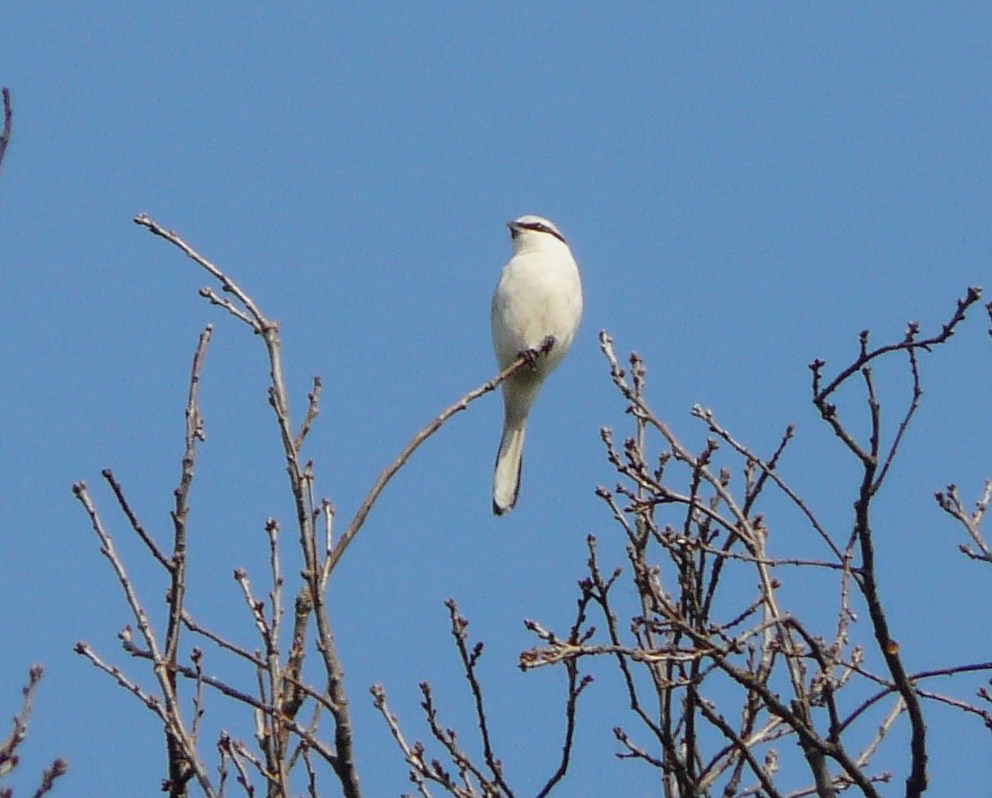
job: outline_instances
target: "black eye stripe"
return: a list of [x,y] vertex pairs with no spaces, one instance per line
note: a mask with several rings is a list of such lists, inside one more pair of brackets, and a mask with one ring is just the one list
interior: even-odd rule
[[563,235],[557,231],[540,222],[528,222],[526,223],[519,223],[519,227],[526,229],[549,234],[560,240],[567,245],[567,243]]

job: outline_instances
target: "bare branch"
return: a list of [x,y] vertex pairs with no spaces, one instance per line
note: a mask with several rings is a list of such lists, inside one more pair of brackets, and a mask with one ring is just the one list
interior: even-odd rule
[[202,256],[186,243],[177,233],[167,230],[154,221],[146,214],[138,214],[133,221],[137,224],[146,228],[152,233],[168,241],[181,250],[184,254],[206,270],[221,284],[223,290],[236,298],[244,307],[250,317],[247,321],[257,333],[261,333],[268,322],[248,295],[227,275],[217,266]]
[[985,515],[992,500],[992,478],[985,482],[983,491],[975,506],[975,510],[969,513],[965,508],[959,494],[958,488],[953,484],[947,486],[946,493],[938,491],[935,495],[937,503],[943,510],[961,523],[965,528],[968,534],[979,549],[980,553],[975,552],[965,545],[960,546],[961,551],[970,558],[992,563],[992,550],[985,540],[982,531],[982,525]]
[[113,492],[122,511],[126,516],[134,531],[145,545],[153,556],[167,571],[171,571],[172,563],[161,550],[145,529],[130,506],[122,487],[116,478],[111,469],[104,469],[101,473]]
[[[965,296],[957,301],[956,309],[950,320],[942,326],[941,331],[921,341],[918,337],[919,324],[910,323],[906,337],[902,341],[882,346],[870,351],[867,348],[867,332],[863,332],[861,353],[851,364],[844,369],[825,387],[814,386],[814,399],[821,402],[831,395],[854,374],[873,361],[891,352],[915,349],[929,350],[933,346],[946,342],[956,331],[965,318],[969,309],[981,298],[982,289],[978,287],[969,287]],[[815,361],[811,365],[815,380],[825,362]],[[820,365],[814,368],[815,363]]]
[[[477,399],[494,390],[516,371],[529,363],[528,357],[522,354],[518,359],[492,379],[468,393],[455,403],[447,408],[415,435],[393,462],[382,472],[363,502],[347,529],[325,562],[321,579],[321,587],[326,586],[329,576],[351,542],[361,529],[371,509],[386,486],[417,449],[422,444],[441,428],[444,423],[454,415],[464,410]],[[547,344],[541,351],[545,353],[551,350]]]
[[308,409],[307,414],[294,441],[294,447],[298,453],[302,448],[308,434],[319,413],[319,401],[322,388],[322,379],[317,375],[313,380],[313,387],[311,391],[308,395]]
[[484,758],[493,782],[509,795],[511,791],[504,780],[502,762],[496,758],[492,745],[481,685],[476,674],[476,666],[483,652],[483,643],[478,643],[469,651],[467,641],[468,620],[459,614],[457,605],[453,599],[448,599],[445,604],[449,611],[451,626],[450,630],[463,665],[464,674],[470,686],[475,705],[476,717],[483,745]]
[[415,783],[422,798],[432,798],[425,782],[432,777],[423,757],[423,747],[418,745],[411,746],[406,740],[402,732],[397,719],[388,706],[385,690],[381,684],[374,684],[370,690],[374,698],[374,706],[384,718],[390,731],[401,750],[410,769],[410,778]]
[[[19,750],[27,737],[35,692],[44,672],[42,666],[34,665],[29,670],[28,683],[22,690],[22,701],[20,710],[13,717],[13,728],[9,736],[0,742],[0,779],[8,775],[19,766]],[[68,766],[65,760],[60,757],[55,759],[49,767],[43,770],[41,781],[34,794],[37,798],[50,792],[56,780],[68,772]],[[0,787],[0,794],[12,794],[12,791]]]
[[73,493],[83,506],[90,519],[92,527],[101,542],[101,552],[111,565],[124,593],[127,603],[131,610],[145,643],[157,662],[162,660],[156,637],[149,623],[147,615],[109,534],[104,527],[103,523],[90,496],[85,482],[79,481],[72,486]]
[[2,165],[6,151],[12,137],[13,113],[13,109],[10,90],[4,86],[0,91],[2,95],[4,120],[2,131],[0,134],[0,168]]
[[164,655],[167,663],[174,665],[177,658],[185,593],[185,581],[187,553],[187,528],[189,512],[189,494],[192,486],[197,442],[204,439],[204,423],[199,404],[199,387],[206,353],[212,334],[212,325],[207,325],[199,338],[192,365],[185,418],[186,422],[185,447],[182,459],[180,480],[174,492],[174,508],[171,514],[174,530],[173,549],[169,564],[171,580],[169,595],[169,614]]

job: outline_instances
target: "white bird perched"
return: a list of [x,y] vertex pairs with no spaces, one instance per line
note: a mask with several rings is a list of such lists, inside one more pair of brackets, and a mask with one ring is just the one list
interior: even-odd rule
[[532,364],[520,368],[503,383],[504,425],[495,467],[493,495],[493,512],[500,516],[514,508],[519,492],[523,445],[529,413],[544,381],[566,355],[578,329],[583,310],[582,290],[578,267],[564,237],[553,223],[539,216],[525,215],[508,223],[513,243],[513,256],[504,268],[492,301],[492,331],[497,360],[503,370],[523,354],[527,354]]

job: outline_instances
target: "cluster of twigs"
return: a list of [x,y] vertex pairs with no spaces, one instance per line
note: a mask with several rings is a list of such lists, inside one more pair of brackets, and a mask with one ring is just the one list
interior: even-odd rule
[[[265,599],[257,596],[245,571],[234,574],[258,635],[259,647],[248,651],[198,621],[186,603],[186,571],[192,539],[189,499],[199,443],[206,439],[198,392],[213,326],[208,325],[200,337],[193,360],[186,411],[185,447],[179,483],[174,491],[171,547],[163,549],[139,518],[112,470],[102,474],[129,526],[169,580],[165,631],[156,628],[85,482],[75,483],[73,493],[83,506],[120,586],[137,628],[128,625],[119,635],[124,653],[150,664],[156,686],[150,689],[80,641],[75,649],[157,715],[164,728],[169,769],[162,788],[174,797],[187,795],[191,781],[207,796],[224,796],[232,780],[248,795],[254,795],[256,782],[263,783],[268,796],[290,796],[290,773],[302,768],[309,795],[317,796],[318,773],[314,763],[321,760],[333,771],[346,798],[361,796],[350,709],[327,601],[329,579],[385,487],[420,445],[452,417],[529,362],[525,356],[433,418],[382,473],[340,537],[334,540],[334,509],[329,499],[316,500],[314,464],[302,452],[319,411],[321,379],[314,378],[303,423],[294,424],[283,367],[278,326],[227,273],[190,247],[181,237],[141,214],[133,221],[175,246],[212,276],[220,288],[204,287],[199,294],[246,325],[264,343],[270,375],[268,397],[280,435],[295,512],[295,533],[304,565],[293,599],[292,625],[288,633],[283,622],[286,605],[280,522],[271,517],[264,527],[269,538],[270,587]],[[216,779],[205,761],[201,728],[206,691],[213,691],[249,709],[256,716],[254,747],[223,733],[215,743],[220,762]],[[227,679],[207,675],[203,661],[222,652],[255,669],[257,686],[253,691],[240,690]],[[310,640],[316,647],[322,678],[314,684],[303,673]],[[321,735],[320,720],[329,714],[333,727],[329,736]],[[197,644],[187,650],[182,641],[195,638]]]
[[[384,687],[376,683],[371,689],[375,705],[384,718],[409,767],[409,776],[422,798],[431,798],[429,787],[432,783],[456,798],[512,798],[515,794],[505,775],[503,762],[496,755],[482,686],[477,676],[477,666],[485,647],[480,641],[470,648],[467,635],[468,621],[459,612],[455,600],[446,601],[450,617],[450,628],[473,699],[482,748],[482,763],[477,763],[460,742],[457,732],[441,724],[431,685],[425,681],[419,684],[423,698],[421,705],[431,735],[441,748],[451,765],[447,766],[437,757],[428,757],[425,743],[418,741],[409,744],[396,716],[389,708]],[[545,798],[563,779],[569,767],[575,738],[578,698],[592,681],[592,677],[580,674],[577,661],[571,660],[565,663],[568,678],[564,712],[564,738],[557,766],[536,794],[537,798]],[[578,645],[579,621],[573,626],[571,639]],[[528,626],[536,631],[541,628],[535,622],[528,622]]]
[[976,501],[974,510],[969,513],[962,500],[957,486],[953,484],[947,486],[946,492],[938,491],[935,495],[936,501],[941,508],[962,525],[973,542],[978,548],[978,552],[966,544],[959,544],[960,551],[969,558],[992,564],[992,550],[986,540],[982,530],[982,525],[992,497],[992,478],[985,481],[981,497]]
[[[872,768],[873,758],[898,718],[905,713],[909,720],[909,765],[904,794],[919,797],[927,787],[927,746],[922,701],[938,701],[977,716],[992,730],[992,711],[922,688],[923,681],[958,673],[992,670],[992,661],[910,673],[889,625],[878,580],[871,510],[921,400],[918,355],[948,341],[981,295],[971,288],[940,332],[925,338],[912,323],[901,341],[871,349],[868,332],[861,333],[859,355],[828,381],[822,360],[811,363],[813,405],[861,469],[851,528],[841,535],[830,531],[780,474],[780,463],[795,432],[790,425],[769,457],[761,456],[734,438],[710,410],[695,406],[693,414],[711,433],[702,451],[691,451],[650,408],[645,392],[645,366],[636,354],[630,357],[630,376],[619,363],[609,335],[601,334],[601,347],[610,364],[612,378],[634,420],[635,431],[618,450],[610,430],[602,430],[608,458],[621,478],[615,489],[597,491],[625,535],[628,572],[638,599],[625,613],[620,568],[604,574],[595,537],[588,537],[588,574],[581,582],[578,624],[563,638],[534,625],[542,644],[522,654],[521,666],[571,665],[583,658],[612,657],[625,684],[630,706],[649,742],[635,742],[635,733],[616,727],[621,757],[642,761],[660,770],[666,798],[704,795],[831,796],[850,788],[873,798],[893,774]],[[820,554],[803,560],[776,556],[772,523],[761,509],[783,499],[804,518]],[[880,358],[905,356],[912,386],[910,396],[892,431],[883,434],[882,409],[872,367]],[[836,619],[825,632],[787,603],[789,584],[822,584],[824,575],[833,589],[818,593],[818,603],[835,602]],[[937,498],[943,508],[963,524],[980,551],[968,555],[992,562],[979,528],[992,495],[989,482],[974,513],[966,513],[953,486]],[[860,439],[840,415],[835,396],[860,379],[869,422],[867,435]],[[805,784],[782,784],[782,773],[794,782],[798,768],[782,769],[782,741],[796,742],[809,778]],[[855,646],[855,605],[866,607],[873,639]],[[733,470],[717,462],[727,457],[740,463],[742,483],[735,487]],[[589,608],[597,608],[606,632],[597,634],[587,617]],[[882,671],[868,664],[880,659]],[[650,450],[660,438],[660,453]]]
[[[3,780],[20,765],[20,749],[28,735],[30,717],[35,691],[43,675],[42,666],[36,665],[30,668],[28,683],[22,690],[22,703],[20,709],[13,719],[13,728],[9,736],[0,742],[0,798],[13,798],[13,789],[3,785]],[[37,798],[47,794],[51,791],[56,781],[68,771],[68,765],[64,759],[56,758],[49,767],[43,771],[39,785],[33,794]]]

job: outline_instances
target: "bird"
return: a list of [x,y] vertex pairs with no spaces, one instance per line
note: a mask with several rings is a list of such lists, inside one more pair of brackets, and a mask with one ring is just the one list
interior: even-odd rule
[[499,517],[513,509],[519,496],[523,446],[529,413],[546,378],[561,363],[571,346],[579,327],[583,310],[582,286],[578,265],[563,234],[550,220],[529,213],[507,223],[512,241],[512,257],[503,269],[492,300],[491,313],[493,343],[500,370],[505,369],[523,355],[529,363],[519,368],[503,382],[504,422],[495,466],[492,508]]

